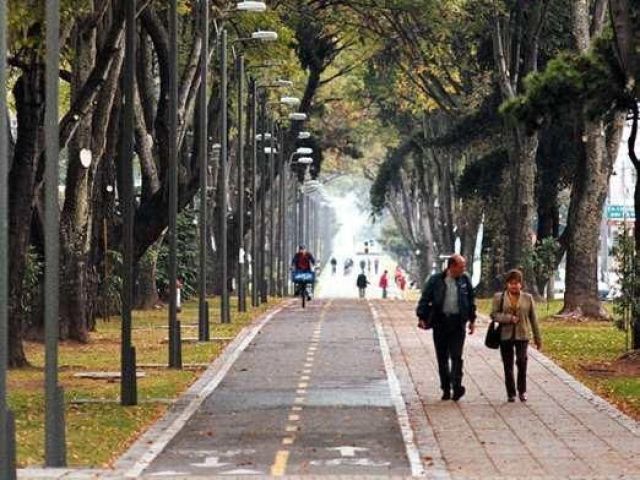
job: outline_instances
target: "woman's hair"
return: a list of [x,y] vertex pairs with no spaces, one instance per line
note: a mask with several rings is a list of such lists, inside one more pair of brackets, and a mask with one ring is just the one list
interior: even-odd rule
[[512,269],[505,274],[505,278],[504,280],[505,284],[515,280],[516,281],[522,284],[523,284],[523,275],[521,271],[517,269]]

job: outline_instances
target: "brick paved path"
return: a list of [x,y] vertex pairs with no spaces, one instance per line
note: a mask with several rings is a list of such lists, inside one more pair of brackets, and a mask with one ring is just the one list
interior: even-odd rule
[[463,382],[467,390],[466,396],[458,403],[441,400],[431,333],[418,330],[415,325],[414,303],[395,301],[371,301],[383,326],[422,457],[438,472],[444,463],[452,478],[493,478],[506,475],[511,478],[556,477],[597,478],[640,478],[640,430],[638,424],[616,410],[576,381],[544,356],[535,351],[530,354],[528,377],[528,403],[507,403],[499,353],[483,346],[484,328],[467,338],[465,350],[465,376]]

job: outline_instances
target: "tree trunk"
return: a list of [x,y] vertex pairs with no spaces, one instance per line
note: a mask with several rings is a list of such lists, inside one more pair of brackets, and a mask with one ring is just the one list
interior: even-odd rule
[[33,195],[39,155],[39,144],[42,140],[42,127],[44,119],[43,73],[38,60],[34,58],[32,64],[17,81],[14,90],[17,111],[18,129],[14,160],[9,176],[9,304],[9,367],[22,367],[28,364],[23,348],[23,325],[21,307],[21,290],[30,238],[30,232],[32,213]]
[[[149,310],[154,308],[158,304],[159,300],[156,283],[156,274],[157,268],[158,252],[156,247],[150,247],[144,256],[139,261],[137,267],[137,279],[135,293],[135,308],[141,310]],[[159,239],[158,245],[162,244],[162,239]]]
[[503,288],[503,274],[505,270],[507,240],[504,223],[504,214],[500,206],[501,202],[495,200],[488,203],[485,207],[483,229],[483,236],[481,254],[481,274],[480,281],[476,289],[477,296],[489,296]]
[[467,270],[470,276],[473,276],[474,270],[474,261],[475,251],[480,225],[482,221],[482,209],[479,201],[473,200],[469,200],[464,202],[462,210],[459,214],[458,230],[461,242],[461,254],[467,259]]
[[611,163],[606,159],[607,155],[602,121],[585,121],[585,153],[582,166],[578,170],[577,177],[572,191],[569,215],[570,230],[567,240],[567,254],[564,305],[561,313],[565,315],[582,315],[599,318],[609,318],[608,314],[602,306],[597,294],[597,266],[600,225],[604,203],[606,197],[609,176],[611,172]]
[[[538,144],[538,137],[537,132],[529,136],[522,125],[513,129],[514,143],[514,155],[512,173],[512,183],[514,187],[512,201],[512,209],[508,210],[508,216],[506,224],[510,225],[509,238],[509,255],[506,263],[509,268],[521,268],[523,263],[525,253],[532,245],[531,227],[533,222],[536,206],[535,195],[536,169],[536,155]],[[529,271],[527,278],[529,284],[533,277]]]
[[[93,155],[91,140],[92,115],[88,115],[80,120],[68,149],[68,162],[64,204],[60,220],[61,267],[60,276],[60,335],[62,339],[71,339],[85,343],[88,339],[87,292],[87,259],[89,251],[91,234],[90,169],[97,159],[91,158],[91,164],[85,167],[80,161],[81,150],[88,150]],[[72,101],[76,99],[94,65],[96,55],[95,48],[95,28],[86,30],[81,26],[83,22],[79,22],[73,34],[75,58],[73,68],[74,76],[71,87]]]

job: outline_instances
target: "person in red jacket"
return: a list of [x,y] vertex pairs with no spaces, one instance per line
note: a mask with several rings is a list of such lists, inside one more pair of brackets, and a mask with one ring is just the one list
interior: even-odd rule
[[[294,256],[291,263],[293,272],[312,272],[316,262],[315,259],[311,253],[307,251],[305,245],[300,245],[298,252]],[[296,296],[306,292],[308,301],[312,299],[308,292],[305,284],[296,284],[296,288],[294,294]]]
[[382,298],[385,299],[387,298],[388,278],[388,271],[386,270],[385,269],[379,281],[379,286],[382,290]]

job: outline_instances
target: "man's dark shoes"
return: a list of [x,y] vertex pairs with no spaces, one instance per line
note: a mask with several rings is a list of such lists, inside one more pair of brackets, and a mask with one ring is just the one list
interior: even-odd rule
[[520,401],[523,402],[527,402],[527,397],[526,393],[520,393],[519,396]]
[[441,400],[445,401],[446,400],[450,400],[451,398],[451,391],[448,389],[444,390],[442,395]]
[[515,402],[515,396],[509,396],[508,398],[508,402],[511,403]]
[[454,390],[452,400],[457,401],[465,395],[466,391],[465,386],[455,387]]

